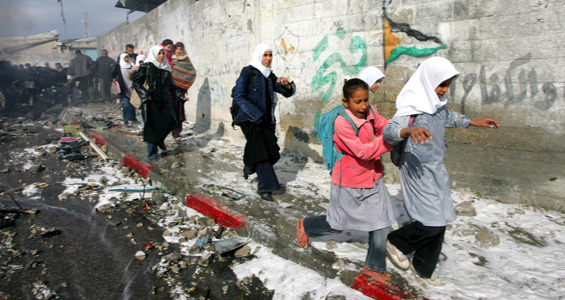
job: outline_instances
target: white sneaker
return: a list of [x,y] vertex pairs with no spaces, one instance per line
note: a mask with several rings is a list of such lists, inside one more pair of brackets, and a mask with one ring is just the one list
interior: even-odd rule
[[410,266],[410,262],[408,258],[399,250],[391,243],[387,240],[387,245],[386,247],[388,255],[395,266],[403,270],[408,270]]
[[417,281],[428,284],[434,286],[440,286],[442,285],[442,281],[439,278],[435,272],[434,272],[430,278],[425,278],[421,277],[417,271],[415,269],[412,263],[411,261],[409,266],[411,270],[415,276]]

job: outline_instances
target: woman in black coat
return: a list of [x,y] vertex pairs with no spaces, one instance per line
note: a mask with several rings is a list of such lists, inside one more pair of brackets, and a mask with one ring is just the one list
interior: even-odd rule
[[238,114],[233,122],[241,127],[247,141],[245,146],[243,159],[244,163],[243,175],[246,180],[250,174],[257,173],[258,183],[258,192],[262,200],[274,201],[271,193],[281,188],[273,166],[280,157],[275,128],[276,124],[275,115],[276,100],[275,92],[285,97],[290,97],[296,92],[296,86],[285,77],[277,77],[271,70],[271,64],[273,57],[272,46],[265,44],[259,44],[254,51],[252,60],[249,65],[243,68],[237,81],[233,93],[234,104],[239,108]]
[[[158,148],[166,150],[164,142],[165,139],[175,126],[177,121],[175,116],[175,112],[169,101],[169,93],[181,99],[185,98],[181,89],[174,85],[171,72],[171,67],[165,57],[165,49],[159,45],[151,48],[145,61],[141,68],[135,73],[133,81],[133,87],[140,97],[142,104],[142,110],[145,122],[145,128],[143,134],[143,138],[147,145],[148,159],[155,160],[158,158]],[[147,88],[143,85],[146,84]]]

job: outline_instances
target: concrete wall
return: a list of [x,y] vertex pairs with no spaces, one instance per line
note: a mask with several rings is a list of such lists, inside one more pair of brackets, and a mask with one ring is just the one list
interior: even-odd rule
[[[449,58],[462,74],[450,89],[450,108],[474,118],[496,117],[504,127],[495,130],[473,129],[448,131],[448,142],[464,148],[456,153],[451,151],[446,161],[455,185],[507,201],[540,204],[563,210],[565,173],[558,168],[532,176],[531,166],[538,166],[537,170],[565,163],[565,61],[562,49],[565,44],[565,4],[559,0],[358,0],[301,1],[287,0],[220,0],[192,1],[170,0],[158,8],[130,24],[123,24],[101,37],[99,47],[109,49],[113,57],[117,56],[128,42],[136,45],[138,51],[146,51],[153,45],[166,38],[183,41],[198,73],[197,81],[190,91],[190,102],[187,108],[189,120],[198,122],[202,127],[223,130],[225,134],[242,138],[241,132],[230,129],[231,90],[240,71],[249,62],[256,43],[267,42],[274,46],[273,70],[279,76],[290,76],[298,86],[298,93],[290,99],[279,98],[278,113],[280,143],[288,151],[297,149],[320,161],[320,143],[310,135],[316,116],[326,101],[339,97],[344,76],[356,76],[364,66],[374,65],[384,69],[387,76],[383,84],[371,99],[383,116],[390,117],[394,114],[395,97],[421,61],[431,54]],[[516,158],[506,164],[496,165],[497,180],[484,180],[484,174],[492,174],[493,164],[507,157]],[[526,158],[530,160],[529,168],[520,168]],[[545,158],[538,165],[537,157]],[[475,158],[483,164],[473,163]]]

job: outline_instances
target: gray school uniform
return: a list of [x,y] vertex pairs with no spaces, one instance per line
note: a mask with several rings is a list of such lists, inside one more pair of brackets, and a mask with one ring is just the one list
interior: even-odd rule
[[375,182],[372,188],[351,188],[338,186],[332,183],[330,193],[330,203],[327,212],[326,218],[332,229],[339,230],[356,230],[369,232],[389,227],[395,222],[399,215],[382,180]]
[[[453,201],[450,194],[449,176],[443,162],[446,152],[446,146],[444,138],[446,128],[467,128],[470,124],[470,119],[455,112],[450,112],[444,105],[433,114],[417,114],[411,126],[416,127],[424,127],[430,132],[433,138],[427,144],[415,144],[412,139],[408,138],[399,171],[406,210],[412,219],[420,222],[426,226],[445,226],[456,219]],[[408,127],[410,116],[395,116],[384,129],[383,136],[385,141],[391,144],[396,144],[403,140],[399,136],[399,130]]]

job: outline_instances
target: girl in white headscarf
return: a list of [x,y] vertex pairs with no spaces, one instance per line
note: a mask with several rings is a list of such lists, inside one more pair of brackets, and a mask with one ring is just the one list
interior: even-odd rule
[[[142,107],[145,123],[145,127],[143,133],[143,139],[147,143],[148,159],[153,160],[158,159],[158,148],[166,150],[164,140],[174,127],[177,121],[175,117],[175,112],[169,100],[169,93],[184,100],[183,90],[174,85],[171,72],[171,67],[165,57],[165,49],[161,46],[155,46],[150,49],[147,58],[139,70],[134,73],[133,86],[140,97],[142,103]],[[143,85],[147,83],[147,88]]]
[[132,82],[130,76],[133,66],[129,60],[130,59],[127,53],[122,53],[119,58],[119,63],[115,67],[112,73],[112,77],[114,81],[117,81],[120,87],[120,95],[123,117],[124,125],[129,126],[131,122],[137,122],[135,114],[135,108],[130,102],[131,93],[132,89]]
[[370,66],[366,68],[359,74],[358,78],[364,81],[369,86],[369,90],[373,92],[375,92],[380,86],[384,77],[385,77],[384,73],[379,69],[373,66]]
[[139,67],[142,63],[143,64],[146,59],[146,56],[142,54],[138,54],[136,58],[135,67]]
[[258,189],[261,199],[268,201],[274,201],[271,195],[273,191],[280,189],[279,182],[272,166],[280,159],[279,149],[275,132],[276,119],[274,113],[277,101],[275,92],[287,97],[292,96],[296,90],[296,86],[285,77],[278,77],[271,71],[271,64],[273,57],[272,48],[266,44],[260,44],[255,48],[250,64],[242,69],[233,92],[233,103],[232,110],[233,124],[240,126],[246,138],[247,142],[244,151],[244,166],[243,175],[246,180],[252,173],[257,173],[258,183]]
[[411,263],[404,254],[414,253],[412,264],[418,275],[426,279],[431,285],[438,285],[442,283],[433,275],[441,250],[447,223],[454,221],[456,217],[449,189],[449,177],[443,161],[447,150],[444,137],[446,127],[466,128],[470,126],[487,127],[493,128],[499,126],[498,122],[491,118],[472,120],[455,112],[450,112],[446,107],[449,85],[460,75],[451,62],[442,57],[434,57],[423,61],[398,95],[396,105],[397,111],[394,117],[384,129],[385,141],[394,145],[406,140],[400,161],[399,170],[405,207],[413,222],[389,234],[387,248],[389,254],[394,264],[407,270]]

